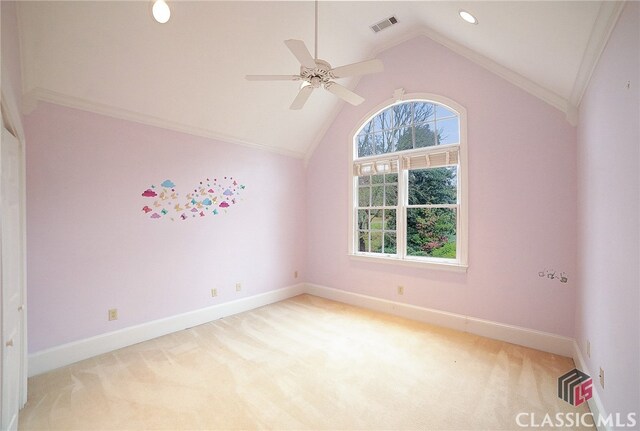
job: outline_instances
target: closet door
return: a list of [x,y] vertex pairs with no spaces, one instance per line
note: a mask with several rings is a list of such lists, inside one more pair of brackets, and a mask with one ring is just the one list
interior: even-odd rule
[[0,165],[0,240],[1,244],[0,251],[2,322],[2,398],[1,430],[17,430],[20,403],[23,351],[23,315],[24,311],[23,296],[23,248],[21,182],[21,148],[17,139],[3,127],[1,138]]

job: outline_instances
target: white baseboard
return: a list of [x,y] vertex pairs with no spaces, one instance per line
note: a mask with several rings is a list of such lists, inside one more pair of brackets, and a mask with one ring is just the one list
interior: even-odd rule
[[587,401],[591,412],[593,415],[598,431],[612,431],[612,428],[608,424],[603,421],[602,423],[598,423],[597,418],[600,417],[606,418],[607,415],[599,395],[599,391],[596,383],[598,379],[594,377],[594,375],[590,373],[578,344],[574,339],[573,346],[573,357],[576,368],[592,377],[593,383],[592,397]]
[[317,296],[353,305],[435,325],[512,343],[568,357],[572,357],[574,353],[574,340],[553,334],[471,317],[453,313],[410,305],[360,294],[313,284],[307,284],[304,292]]
[[305,293],[365,308],[444,327],[487,337],[556,354],[575,358],[577,348],[573,339],[534,330],[437,310],[410,305],[318,285],[301,283],[296,285],[170,317],[126,328],[58,346],[29,355],[28,362],[29,377],[43,373],[72,363],[171,333],[280,301]]
[[28,373],[29,377],[49,371],[82,360],[151,339],[232,315],[284,300],[305,293],[305,284],[299,284],[256,295],[169,317],[126,328],[58,346],[29,355],[28,360]]

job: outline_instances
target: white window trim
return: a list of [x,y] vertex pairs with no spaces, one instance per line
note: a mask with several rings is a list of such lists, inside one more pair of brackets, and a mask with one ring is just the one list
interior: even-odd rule
[[[350,180],[352,184],[349,188],[348,218],[349,222],[348,239],[348,254],[352,260],[381,263],[458,272],[466,272],[469,260],[468,251],[468,219],[469,215],[468,204],[468,166],[467,143],[467,116],[466,109],[454,101],[442,96],[430,93],[409,93],[397,98],[391,98],[379,104],[362,118],[350,134],[349,144],[351,148],[348,169]],[[421,101],[432,102],[443,105],[452,109],[459,115],[460,138],[459,147],[459,165],[458,174],[460,187],[458,188],[460,209],[457,222],[458,258],[454,261],[447,259],[406,257],[402,258],[396,256],[367,254],[356,252],[356,244],[354,232],[355,226],[354,209],[356,205],[354,190],[357,177],[353,176],[354,162],[357,158],[357,150],[354,144],[356,136],[362,127],[377,114],[394,105],[413,101]],[[407,245],[398,243],[396,249],[405,249]],[[390,153],[390,158],[398,156],[402,153]],[[399,186],[398,191],[398,199],[401,199]],[[408,175],[408,171],[404,170],[404,175]],[[398,213],[398,218],[405,215]],[[366,160],[366,158],[361,158],[357,160]]]

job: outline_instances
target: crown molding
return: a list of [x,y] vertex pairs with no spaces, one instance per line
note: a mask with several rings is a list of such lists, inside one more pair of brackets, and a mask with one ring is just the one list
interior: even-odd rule
[[33,74],[28,71],[32,70],[25,65],[29,62],[24,55],[24,19],[21,4],[17,1],[18,37],[19,41],[23,100],[20,109],[23,114],[27,115],[36,109],[38,102],[45,102],[124,120],[152,126],[219,141],[277,154],[298,159],[304,159],[307,153],[278,148],[243,140],[239,138],[222,134],[206,129],[188,125],[100,103],[68,95],[41,87],[35,86]]
[[[375,47],[367,58],[374,58],[388,50],[418,37],[426,37],[499,76],[519,88],[538,98],[564,113],[567,120],[574,127],[577,123],[577,108],[573,106],[564,98],[510,69],[505,67],[465,46],[453,41],[447,37],[429,28],[422,26],[406,33],[388,42]],[[332,124],[338,116],[344,104],[340,103],[331,114],[309,147],[304,157],[305,167],[309,164],[313,154]],[[351,89],[356,89],[361,77],[357,77],[355,82]]]
[[36,87],[24,95],[24,105],[30,112],[36,107],[38,102],[45,102],[119,119],[156,127],[237,145],[299,159],[304,159],[305,153],[272,147],[244,140],[231,136],[225,135],[206,129],[179,123],[153,116],[139,113],[60,93],[47,89]]
[[[329,129],[336,120],[346,104],[346,101],[340,99],[323,122],[321,127],[315,138],[313,140],[308,147],[304,157],[304,166],[307,167],[316,149],[321,143]],[[363,76],[355,77],[352,85],[347,86],[350,90],[354,91]]]
[[10,86],[4,86],[0,91],[0,102],[2,114],[1,117],[3,127],[7,129],[11,134],[17,138],[19,142],[24,143],[25,140],[24,135],[24,130],[20,113],[20,110],[17,105],[15,96]]
[[[439,33],[425,26],[421,26],[403,34],[399,37],[375,47],[371,52],[368,58],[373,58],[386,51],[417,37],[426,37],[458,54],[497,75],[514,85],[545,102],[565,114],[565,118],[573,126],[577,126],[577,107],[559,95],[516,72],[463,45],[458,43]],[[317,147],[324,137],[330,126],[337,117],[344,104],[342,102],[331,114],[323,126],[320,132],[309,147],[304,159],[306,167]],[[352,87],[357,89],[357,85],[362,77],[358,77]]]
[[373,51],[375,55],[401,44],[416,37],[422,36],[426,37],[458,54],[504,79],[514,85],[540,99],[555,108],[566,114],[571,110],[571,106],[568,100],[522,75],[457,42],[428,27],[421,26],[399,38],[377,47]]
[[602,1],[599,11],[593,26],[592,31],[577,74],[569,101],[574,106],[579,107],[592,75],[596,67],[613,30],[624,7],[626,1]]

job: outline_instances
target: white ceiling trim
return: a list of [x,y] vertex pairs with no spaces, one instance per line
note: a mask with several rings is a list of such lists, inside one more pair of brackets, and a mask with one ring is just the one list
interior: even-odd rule
[[[420,27],[402,35],[402,36],[384,44],[380,45],[373,49],[367,58],[375,58],[383,52],[417,37],[424,36],[442,45],[458,54],[488,70],[545,102],[564,113],[568,122],[575,126],[577,122],[577,108],[562,97],[510,69],[495,62],[471,49],[466,47],[427,27]],[[337,117],[345,103],[341,102],[327,119],[320,132],[309,148],[304,158],[305,166],[307,166],[315,150],[322,140],[330,126]],[[357,77],[352,88],[356,89],[361,77]]]
[[23,125],[21,119],[19,107],[11,87],[6,84],[0,91],[0,100],[2,123],[3,127],[7,129],[10,133],[16,137],[20,143],[25,142]]
[[24,106],[31,111],[36,107],[38,101],[46,102],[120,119],[157,127],[224,142],[266,151],[300,159],[305,158],[305,153],[297,152],[268,146],[242,140],[235,137],[225,135],[201,128],[190,126],[156,117],[106,105],[37,87],[24,95]]
[[571,113],[573,106],[565,99],[559,95],[512,70],[465,46],[460,44],[437,32],[427,27],[421,27],[410,32],[402,37],[391,42],[383,45],[374,50],[374,56],[399,44],[418,36],[425,36],[486,69],[522,89],[542,100],[567,115]]
[[22,78],[22,88],[23,96],[21,112],[27,114],[36,109],[38,101],[51,103],[123,120],[129,121],[184,133],[192,135],[225,142],[300,159],[305,159],[305,153],[276,148],[243,140],[204,129],[190,126],[156,117],[103,104],[71,96],[39,87],[33,87],[33,76],[25,66],[25,59],[23,54],[23,30],[24,26],[20,2],[17,2],[18,40],[20,47],[20,62]]
[[599,61],[601,55],[617,22],[627,0],[623,1],[606,1],[601,4],[595,23],[581,62],[574,84],[570,98],[570,102],[574,107],[579,107],[592,75]]
[[[329,114],[326,119],[323,123],[321,128],[319,132],[313,140],[307,150],[304,156],[304,163],[305,167],[307,167],[313,154],[324,138],[327,132],[338,116],[345,105],[346,101],[340,100],[334,108]],[[357,81],[353,86],[350,86],[351,91],[357,87],[357,82],[362,78],[358,77],[354,79]]]
[[[625,1],[604,1],[600,8],[573,87],[569,101],[547,88],[465,46],[458,43],[427,27],[417,28],[387,43],[376,46],[372,51],[371,59],[384,51],[419,36],[427,37],[495,74],[564,113],[571,124],[575,125],[577,120],[577,109],[601,54],[624,6]],[[23,79],[24,107],[43,101],[130,121],[235,144],[302,159],[307,163],[344,106],[344,102],[340,101],[325,119],[320,130],[310,144],[306,151],[293,151],[250,142],[202,128],[191,126],[136,112],[110,106],[41,88],[29,88],[34,84],[33,77],[24,66],[24,59],[21,55]],[[22,14],[20,4],[18,4],[19,42],[22,46],[23,35]],[[353,88],[357,86],[359,79],[355,79],[349,87]]]

